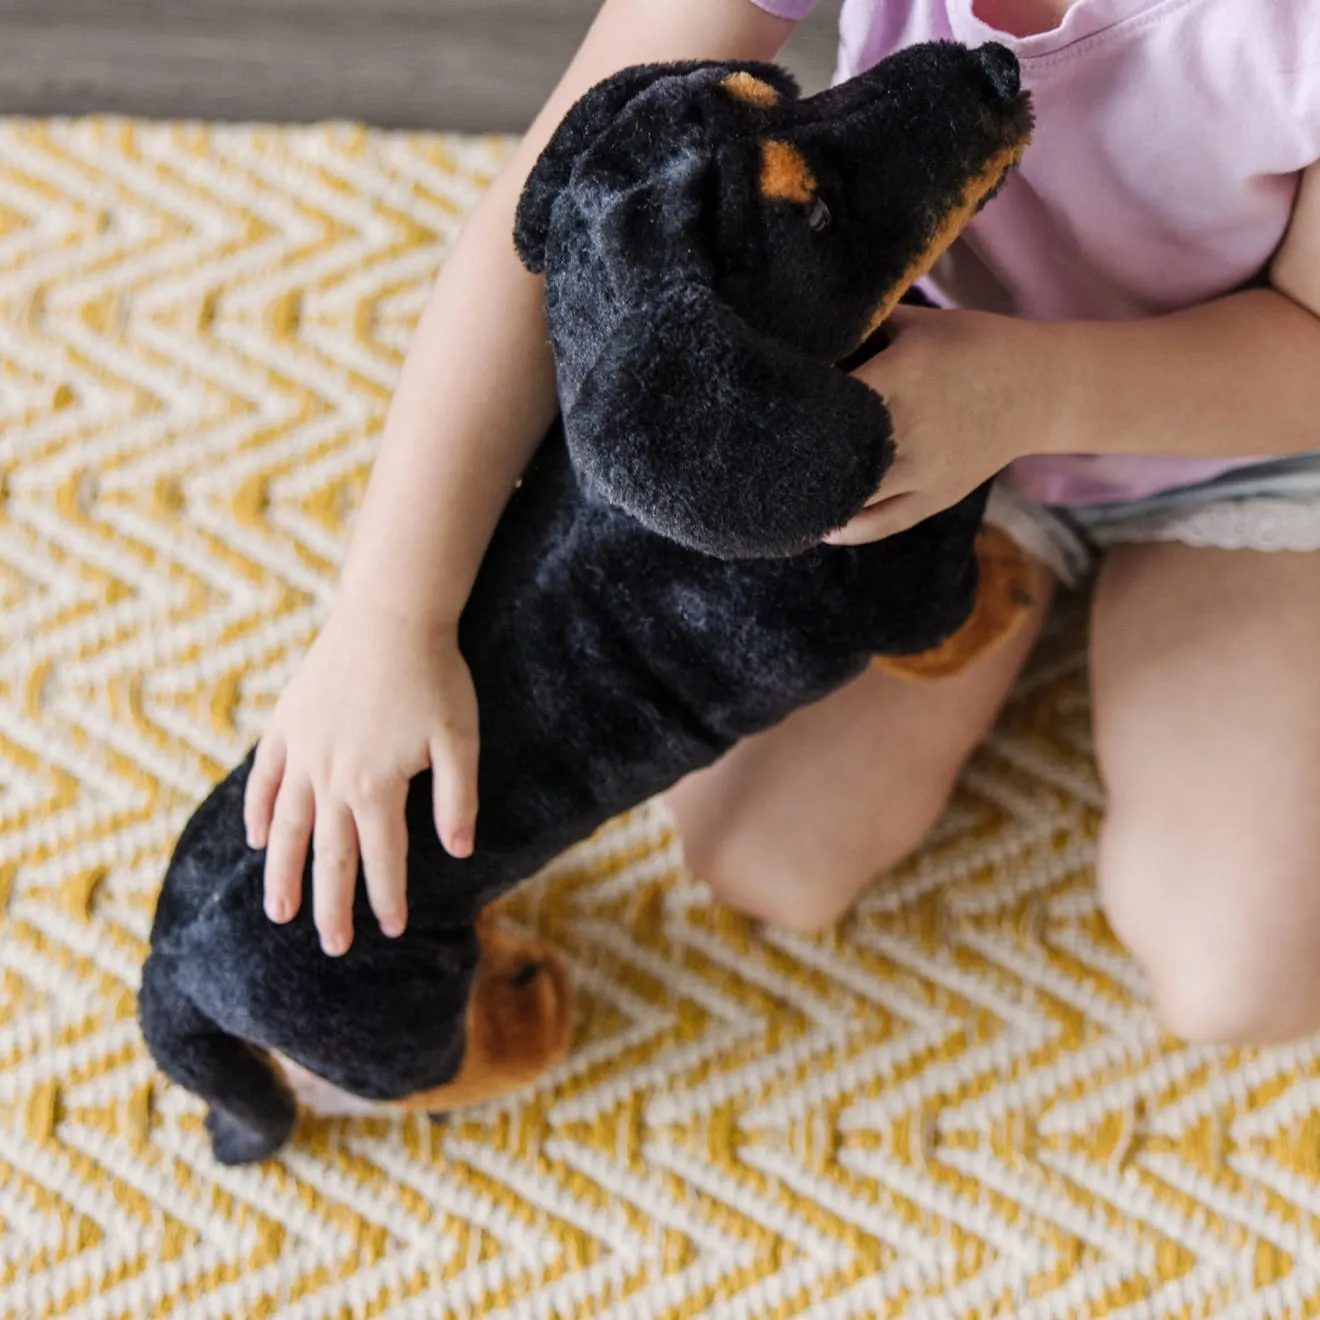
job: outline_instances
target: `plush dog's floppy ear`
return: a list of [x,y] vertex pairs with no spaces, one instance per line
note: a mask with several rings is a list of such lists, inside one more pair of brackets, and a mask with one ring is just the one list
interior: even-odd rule
[[589,487],[650,529],[689,547],[720,558],[778,557],[804,552],[855,514],[874,493],[893,453],[889,413],[878,395],[845,372],[750,327],[700,277],[678,277],[650,294],[645,313],[622,323],[585,376],[564,419],[573,464]]
[[514,241],[521,260],[531,273],[542,273],[554,202],[567,184],[578,159],[616,119],[629,102],[661,80],[712,71],[726,77],[742,72],[785,96],[796,97],[799,87],[791,74],[775,65],[759,62],[744,61],[715,64],[709,61],[683,61],[629,66],[595,85],[571,107],[552,135],[525,182],[516,213]]
[[531,272],[542,272],[553,204],[569,180],[573,167],[581,154],[605,130],[628,102],[662,77],[681,73],[695,65],[640,65],[626,68],[598,83],[575,102],[555,130],[525,182],[516,213],[514,239],[519,256]]

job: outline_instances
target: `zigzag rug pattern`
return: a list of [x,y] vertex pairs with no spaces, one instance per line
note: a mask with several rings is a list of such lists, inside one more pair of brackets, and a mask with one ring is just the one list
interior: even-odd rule
[[292,131],[99,121],[0,122],[0,1317],[160,1317],[697,1317],[1271,1317],[1320,1315],[1320,1061],[1315,1044],[1249,1054],[1185,1048],[1162,1037],[1144,1005],[1140,979],[1101,919],[1090,871],[1100,794],[1090,752],[1080,609],[1065,609],[930,845],[830,934],[811,939],[760,929],[720,909],[683,868],[659,808],[641,809],[560,861],[518,895],[511,913],[565,951],[582,1001],[572,1057],[529,1096],[474,1111],[437,1130],[420,1121],[308,1122],[282,1163],[233,1172],[210,1162],[195,1103],[154,1075],[134,1024],[134,993],[162,865],[191,807],[247,746],[324,613],[402,352],[445,245],[510,147],[505,139],[372,133],[341,125]]

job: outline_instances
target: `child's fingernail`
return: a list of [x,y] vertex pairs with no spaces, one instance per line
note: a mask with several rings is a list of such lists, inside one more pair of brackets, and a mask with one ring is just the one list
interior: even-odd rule
[[397,938],[403,934],[405,927],[404,919],[397,917],[391,917],[381,921],[381,931],[387,938]]
[[269,919],[277,923],[286,923],[292,915],[289,902],[284,899],[274,899],[268,902],[266,909]]
[[338,934],[322,935],[321,946],[325,954],[332,957],[342,956],[347,950],[350,943],[345,936]]
[[456,857],[466,857],[472,852],[472,839],[470,834],[464,830],[453,835],[451,851]]

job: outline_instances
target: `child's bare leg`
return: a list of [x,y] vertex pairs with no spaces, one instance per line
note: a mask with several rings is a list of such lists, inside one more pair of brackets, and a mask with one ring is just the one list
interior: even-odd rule
[[750,915],[793,929],[814,929],[831,923],[846,911],[871,880],[915,849],[941,814],[962,765],[992,723],[1040,631],[1052,595],[1050,574],[1040,567],[1034,612],[1012,638],[957,677],[927,684],[899,679],[874,666],[844,689],[766,733],[740,744],[712,767],[683,781],[669,794],[690,866],[724,902]]
[[1173,1032],[1194,1040],[1247,1042],[1296,1037],[1320,1028],[1320,598],[1320,554],[1257,553],[1147,544],[1114,552],[1100,577],[1094,611],[1093,666],[1098,749],[1111,800],[1101,848],[1100,880],[1111,923],[1147,971],[1159,1010]]

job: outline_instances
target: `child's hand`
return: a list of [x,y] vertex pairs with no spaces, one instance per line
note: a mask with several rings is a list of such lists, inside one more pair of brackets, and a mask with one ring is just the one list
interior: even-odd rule
[[476,696],[453,629],[423,629],[404,617],[359,609],[334,613],[277,704],[270,726],[260,745],[246,789],[245,818],[249,845],[266,848],[265,908],[272,921],[287,922],[298,912],[309,836],[313,847],[314,919],[326,953],[343,954],[353,941],[352,908],[360,853],[372,910],[386,935],[402,934],[406,920],[406,860],[408,844],[404,810],[409,779],[430,765],[434,775],[434,813],[437,831],[446,849],[457,858],[471,854],[475,830],[478,735]]
[[863,544],[900,532],[954,504],[1014,460],[1027,454],[1066,450],[1071,364],[1066,328],[976,312],[899,307],[885,324],[891,333],[891,344],[854,373],[883,396],[893,420],[897,451],[875,500],[826,541],[839,545]]

